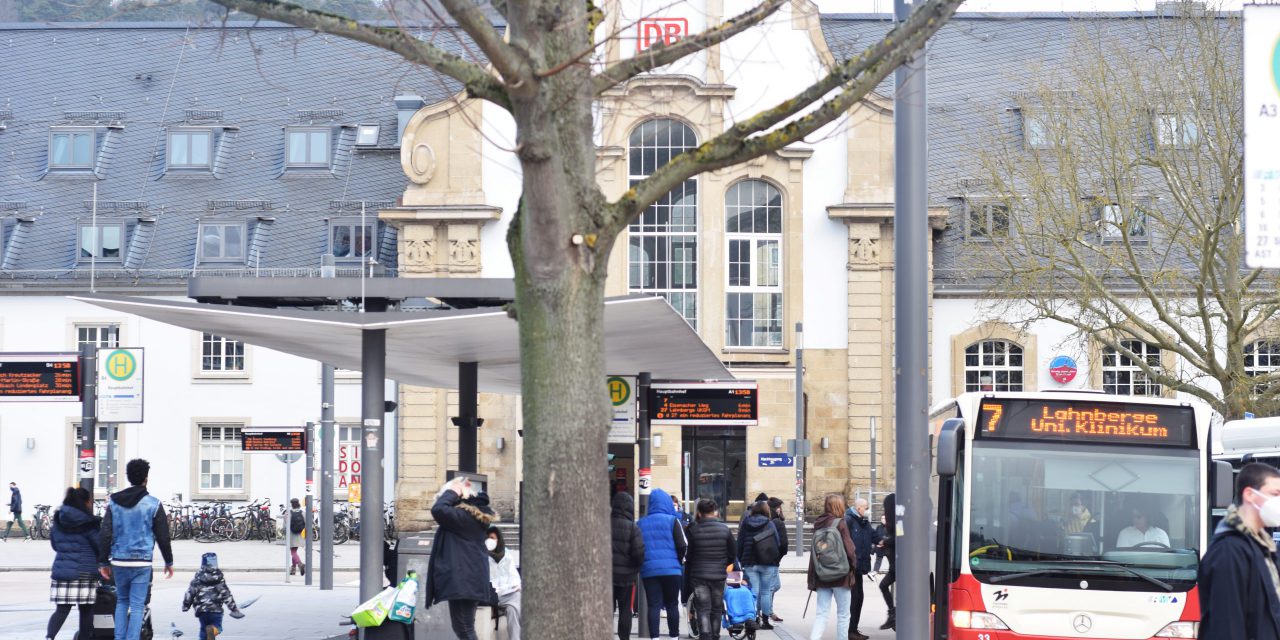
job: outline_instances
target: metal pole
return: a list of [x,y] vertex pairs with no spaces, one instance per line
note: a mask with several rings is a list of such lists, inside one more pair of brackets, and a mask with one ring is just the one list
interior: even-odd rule
[[[333,590],[333,550],[334,468],[335,435],[334,416],[334,366],[329,364],[322,364],[320,455],[321,476],[319,529],[320,539],[320,590]],[[309,524],[312,514],[309,510],[306,516]]]
[[[652,381],[651,372],[639,372],[637,384],[637,416],[638,438],[637,490],[639,507],[639,516],[643,517],[647,514],[648,500],[651,489],[650,485],[651,479],[650,471],[651,465],[651,428],[648,401],[649,391]],[[647,612],[648,604],[643,584],[637,579],[636,599],[639,622],[637,638],[650,638]]]
[[877,431],[876,433],[877,419],[874,415],[869,418],[870,436],[870,495],[867,500],[873,505],[872,510],[874,513],[874,504],[876,500],[877,482]]
[[96,478],[96,454],[95,450],[96,428],[96,410],[97,390],[96,386],[97,370],[97,343],[85,343],[80,349],[82,411],[79,450],[79,468],[80,486],[93,495]]
[[118,425],[114,423],[108,425],[108,436],[106,458],[105,463],[107,467],[105,477],[105,489],[106,493],[110,494],[115,486],[116,467],[115,454],[115,449],[118,436]]
[[284,535],[285,569],[285,583],[291,583],[290,570],[292,565],[288,523],[290,502],[291,498],[291,467],[292,463],[291,454],[283,454],[283,460],[285,469],[286,481],[286,493],[282,513],[282,522]]
[[[927,638],[930,632],[929,556],[928,531],[932,520],[929,493],[930,455],[927,425],[928,363],[928,244],[930,239],[927,221],[927,142],[925,54],[922,50],[895,72],[895,219],[894,223],[895,291],[895,373],[896,487],[897,503],[905,507],[902,536],[896,540],[897,603],[896,632],[902,638]],[[895,0],[895,17],[900,24],[908,19],[915,3],[909,5],[906,0]]]
[[806,458],[800,448],[805,438],[805,409],[803,347],[803,324],[798,322],[795,329],[796,351],[795,382],[795,421],[797,454],[795,460],[796,477],[795,484],[795,542],[793,546],[795,555],[799,558],[805,554],[804,539],[805,479],[804,475]]
[[[304,522],[309,522],[313,507],[315,461],[314,436],[315,423],[309,422],[306,425],[305,458],[305,477]],[[313,537],[307,529],[309,528],[304,523],[304,585],[312,586]]]
[[478,416],[478,362],[459,362],[458,417],[452,421],[459,429],[459,451],[458,470],[462,472],[476,473],[478,469],[478,430],[480,423]]
[[[362,334],[362,404],[361,473],[362,495],[360,515],[363,530],[360,539],[360,602],[365,601],[377,595],[383,584],[382,562],[383,558],[382,536],[376,532],[381,521],[384,492],[384,473],[383,452],[385,447],[383,422],[385,415],[385,359],[386,329],[365,329]],[[385,311],[385,301],[380,299],[366,300],[366,310],[376,312]]]

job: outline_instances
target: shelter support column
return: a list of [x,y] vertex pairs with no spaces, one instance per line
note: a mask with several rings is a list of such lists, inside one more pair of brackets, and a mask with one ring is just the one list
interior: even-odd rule
[[360,602],[377,595],[383,583],[382,558],[382,535],[370,534],[381,529],[384,494],[384,464],[383,457],[385,449],[383,421],[385,417],[385,361],[386,329],[365,330],[362,334],[362,416],[361,441],[362,467],[361,471],[362,497],[360,516],[366,531],[360,540]]

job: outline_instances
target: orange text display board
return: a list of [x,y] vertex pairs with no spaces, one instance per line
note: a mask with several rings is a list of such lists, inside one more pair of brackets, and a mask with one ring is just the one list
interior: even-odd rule
[[758,390],[755,382],[707,382],[673,383],[653,383],[649,392],[649,405],[651,412],[651,423],[655,425],[756,425],[758,421]]
[[290,452],[305,452],[305,430],[300,428],[296,429],[291,428],[271,429],[258,428],[241,430],[242,442],[242,450],[246,452],[269,452],[273,453]]
[[81,386],[80,365],[77,354],[0,354],[0,400],[35,401],[79,401]]
[[1043,400],[1033,399],[984,399],[981,404],[976,437],[982,439],[1056,440],[1086,443],[1146,444],[1168,446],[1190,447],[1196,445],[1194,409],[1188,406],[1157,405],[1117,402]]

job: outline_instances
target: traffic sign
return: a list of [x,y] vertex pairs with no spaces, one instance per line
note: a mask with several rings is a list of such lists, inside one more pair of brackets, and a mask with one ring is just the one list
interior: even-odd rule
[[612,415],[608,437],[608,443],[613,444],[624,444],[635,445],[637,438],[636,429],[637,425],[636,420],[635,381],[635,377],[619,376],[611,376],[607,379],[607,383],[612,409]]
[[99,349],[97,380],[97,420],[102,423],[142,423],[144,414],[144,357],[142,348],[117,348],[115,349]]
[[758,453],[758,467],[794,467],[794,459],[791,455],[780,453]]

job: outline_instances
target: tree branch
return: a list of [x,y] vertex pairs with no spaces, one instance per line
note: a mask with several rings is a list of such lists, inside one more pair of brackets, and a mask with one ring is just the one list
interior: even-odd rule
[[503,83],[483,66],[419,40],[400,28],[370,26],[342,16],[322,12],[275,0],[211,0],[217,4],[265,19],[277,21],[362,42],[397,54],[410,62],[421,64],[450,77],[463,84],[469,94],[510,110],[511,104]]
[[513,91],[526,92],[536,91],[533,81],[533,70],[527,58],[506,42],[489,21],[477,4],[468,0],[440,0],[441,4],[452,17],[457,20],[460,27],[470,36]]
[[[682,153],[635,185],[613,204],[611,230],[619,231],[644,209],[693,175],[729,166],[776,151],[803,138],[840,117],[868,94],[892,71],[906,62],[953,14],[963,0],[931,0],[915,10],[908,20],[898,25],[880,42],[870,47],[859,56],[846,61],[798,96],[780,103],[713,138],[695,149]],[[844,90],[822,103],[814,110],[776,130],[762,135],[753,136],[812,105],[815,100],[842,85]]]
[[719,43],[760,23],[781,8],[789,0],[765,0],[761,4],[727,21],[693,36],[682,39],[672,44],[661,43],[625,60],[619,61],[595,76],[593,80],[594,95],[599,95],[620,83],[657,68],[667,65]]

